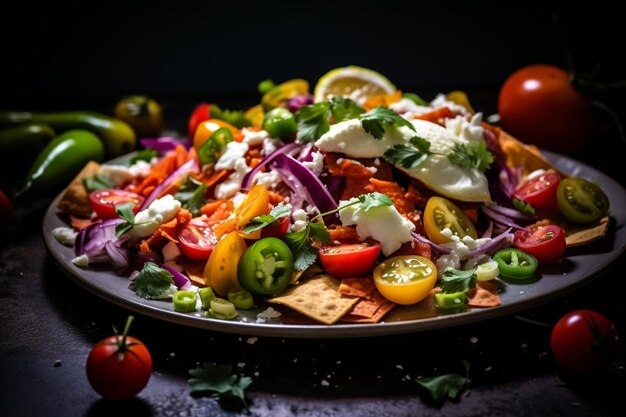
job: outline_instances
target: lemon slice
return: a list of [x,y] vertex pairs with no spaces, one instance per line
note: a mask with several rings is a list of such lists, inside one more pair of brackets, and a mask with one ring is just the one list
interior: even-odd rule
[[314,101],[317,102],[323,101],[329,98],[338,96],[351,98],[361,105],[370,97],[377,95],[388,94],[393,93],[397,88],[384,76],[376,71],[356,66],[348,66],[331,70],[320,78],[317,83],[314,90]]

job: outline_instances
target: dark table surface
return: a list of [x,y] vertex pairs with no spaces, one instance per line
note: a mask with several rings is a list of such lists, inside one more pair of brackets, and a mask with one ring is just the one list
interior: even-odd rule
[[[121,403],[103,401],[89,386],[85,374],[85,362],[91,346],[112,333],[111,325],[122,327],[129,312],[101,299],[80,287],[62,273],[46,250],[41,233],[41,220],[50,200],[40,199],[18,207],[14,220],[1,234],[0,251],[0,416],[100,416],[109,415],[160,416],[233,415],[239,412],[210,398],[193,398],[187,381],[188,370],[203,362],[230,364],[238,373],[254,378],[248,392],[249,414],[261,416],[384,416],[388,415],[509,416],[563,415],[572,416],[616,416],[622,407],[626,383],[624,368],[624,349],[611,367],[600,375],[578,378],[562,373],[551,356],[549,344],[550,329],[529,324],[510,316],[455,328],[376,338],[329,340],[262,338],[219,333],[184,327],[137,314],[131,333],[146,343],[152,353],[154,372],[147,386],[134,400]],[[520,313],[524,317],[551,323],[569,311],[582,308],[598,310],[612,319],[623,335],[626,331],[624,258],[583,287],[565,294],[551,303]],[[422,401],[416,378],[451,373],[465,374],[464,362],[469,363],[470,390],[458,402],[436,407]],[[591,147],[574,156],[589,163],[625,184],[617,159],[602,157],[604,151]],[[612,139],[609,143],[614,155],[624,151],[623,145]],[[177,127],[182,126],[182,116],[170,122]],[[493,95],[487,95],[484,102],[493,103]],[[180,116],[191,109],[181,105]]]

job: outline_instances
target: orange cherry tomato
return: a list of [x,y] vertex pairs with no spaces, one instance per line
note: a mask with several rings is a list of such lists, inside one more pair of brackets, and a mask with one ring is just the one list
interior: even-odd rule
[[222,238],[214,248],[207,262],[204,270],[203,277],[207,285],[211,287],[216,293],[223,296],[227,294],[231,289],[239,287],[237,271],[239,259],[242,257],[247,248],[245,241],[236,231],[232,231]]
[[[252,218],[269,213],[270,209],[269,202],[269,191],[262,185],[256,185],[251,188],[242,204],[235,209],[236,228],[240,228],[245,226],[250,222]],[[248,234],[243,234],[241,235],[247,239],[259,239],[261,236],[262,230],[258,230]]]
[[219,119],[208,119],[198,124],[193,137],[193,147],[197,150],[220,128],[225,127],[229,129],[237,141],[238,132],[237,128],[228,123],[223,121]]

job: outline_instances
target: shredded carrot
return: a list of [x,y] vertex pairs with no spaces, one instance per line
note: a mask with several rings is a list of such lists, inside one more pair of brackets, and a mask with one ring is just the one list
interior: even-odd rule
[[191,220],[192,215],[187,209],[180,209],[173,219],[160,225],[152,235],[141,242],[140,251],[143,255],[153,251],[161,250],[169,241],[177,243],[178,228]]
[[358,239],[359,237],[357,232],[355,228],[347,226],[338,226],[334,228],[329,229],[331,241],[351,239]]
[[219,200],[206,204],[200,209],[201,213],[207,216],[207,221],[206,221],[209,226],[213,226],[226,219],[233,213],[234,207],[232,201],[227,199],[225,200]]
[[431,122],[443,125],[446,118],[450,118],[454,117],[455,113],[454,113],[447,107],[441,107],[441,108],[422,114],[414,116],[414,118]]

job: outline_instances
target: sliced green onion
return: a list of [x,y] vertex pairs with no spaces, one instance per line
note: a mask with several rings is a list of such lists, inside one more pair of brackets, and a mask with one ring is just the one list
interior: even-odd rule
[[448,312],[454,312],[461,311],[465,310],[467,301],[466,291],[460,291],[462,292],[448,293],[439,293],[435,294],[435,300],[436,304],[439,308],[443,309]]
[[252,294],[244,289],[231,289],[227,294],[228,300],[238,309],[242,309],[246,310],[252,308],[254,305],[254,300]]
[[202,308],[207,309],[211,308],[210,307],[210,302],[216,299],[217,298],[214,292],[211,287],[207,287],[203,288],[200,288],[198,292],[202,303]]
[[216,298],[210,302],[210,308],[207,315],[222,319],[231,319],[237,317],[238,314],[233,303],[224,299],[220,298]]
[[192,312],[196,310],[197,294],[192,291],[177,291],[173,297],[173,302],[174,310],[178,312]]
[[487,261],[489,262],[478,265],[474,273],[476,277],[477,281],[487,281],[492,280],[498,277],[499,273],[498,262],[494,260]]

